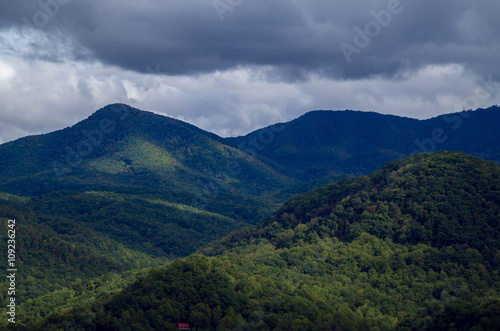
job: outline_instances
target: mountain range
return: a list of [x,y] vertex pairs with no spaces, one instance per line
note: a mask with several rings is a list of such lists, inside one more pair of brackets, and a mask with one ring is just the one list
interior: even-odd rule
[[185,256],[205,244],[243,226],[261,223],[284,201],[319,186],[350,176],[365,175],[381,167],[386,163],[419,152],[431,152],[439,150],[456,150],[498,162],[500,158],[500,133],[496,124],[500,122],[499,107],[444,115],[425,121],[361,111],[312,111],[290,122],[275,124],[240,137],[223,138],[184,122],[121,104],[113,104],[98,110],[88,118],[70,127],[48,134],[26,137],[0,146],[0,192],[22,197],[33,211],[69,219],[123,243],[127,247],[158,256]]
[[[121,104],[114,104],[103,108],[71,127],[43,135],[31,136],[0,145],[0,220],[17,219],[17,248],[23,268],[18,289],[21,311],[29,324],[53,313],[63,313],[72,307],[93,302],[107,303],[115,294],[148,270],[196,252],[213,257],[195,262],[206,267],[215,263],[218,271],[225,263],[218,256],[235,255],[257,265],[264,253],[255,253],[261,249],[290,250],[335,238],[343,242],[390,240],[390,250],[423,245],[439,250],[449,247],[468,256],[476,251],[482,256],[478,263],[484,265],[490,279],[485,284],[496,286],[498,267],[496,229],[498,188],[495,183],[497,170],[494,165],[463,154],[413,154],[446,150],[460,151],[498,163],[500,156],[499,110],[498,106],[440,116],[429,120],[419,120],[359,111],[312,111],[290,122],[276,124],[239,137],[223,138],[184,122]],[[231,304],[224,307],[218,305],[222,315],[212,317],[206,328],[216,328],[225,314],[236,320],[249,322],[250,308]],[[470,201],[471,189],[486,200],[465,210],[453,207]],[[438,192],[433,192],[431,172],[436,179],[446,177]],[[385,320],[379,326],[396,326],[392,315],[382,312]],[[403,207],[402,192],[420,198]],[[230,268],[249,274],[245,266],[232,261]],[[453,203],[448,205],[441,201],[443,194],[453,193]],[[458,189],[447,187],[458,178],[467,183]],[[429,324],[416,318],[401,318],[399,322]],[[463,213],[473,215],[466,225],[457,220]],[[343,179],[337,186],[327,186],[306,195],[301,194]],[[418,301],[410,311],[414,315],[426,301]],[[177,318],[191,319],[188,308]],[[493,183],[484,183],[481,177],[491,174]],[[462,176],[479,172],[470,182]],[[319,256],[315,253],[310,265],[317,265]],[[236,274],[226,271],[229,279],[238,278]],[[280,324],[274,322],[266,326],[274,328]],[[171,318],[165,325],[173,326]]]
[[312,111],[290,122],[272,125],[243,136],[232,138],[222,138],[184,122],[119,104],[113,104],[97,111],[88,118],[68,128],[47,134],[22,138],[0,146],[0,175],[2,191],[32,196],[66,188],[71,189],[103,184],[181,191],[215,181],[223,182],[233,191],[247,195],[261,195],[296,183],[301,180],[320,179],[334,175],[356,175],[370,173],[390,161],[420,152],[432,152],[440,150],[456,150],[498,162],[500,158],[499,133],[496,126],[500,118],[499,107],[442,115],[425,121],[361,111]]

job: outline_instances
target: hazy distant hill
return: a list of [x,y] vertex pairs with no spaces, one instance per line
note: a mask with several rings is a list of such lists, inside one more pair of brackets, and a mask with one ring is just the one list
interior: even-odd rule
[[89,329],[117,329],[174,330],[178,322],[188,322],[197,329],[226,330],[244,329],[275,330],[495,330],[500,322],[500,243],[498,239],[500,212],[500,167],[492,162],[457,152],[438,152],[431,154],[421,154],[390,163],[369,175],[332,184],[289,201],[264,224],[236,232],[202,250],[208,257],[195,255],[154,271],[112,297],[30,325],[31,330],[48,330],[66,327]]

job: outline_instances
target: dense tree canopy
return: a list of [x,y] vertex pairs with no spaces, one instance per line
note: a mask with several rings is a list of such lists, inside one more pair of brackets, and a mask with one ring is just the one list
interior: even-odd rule
[[99,297],[75,308],[26,325],[27,330],[87,329],[106,330],[175,330],[177,323],[188,323],[196,330],[414,330],[494,330],[500,323],[500,250],[498,239],[500,212],[500,166],[460,153],[440,152],[431,154],[422,154],[391,163],[370,175],[330,185],[299,197],[287,203],[264,224],[233,233],[201,250],[202,255],[194,255],[150,272],[122,290]]

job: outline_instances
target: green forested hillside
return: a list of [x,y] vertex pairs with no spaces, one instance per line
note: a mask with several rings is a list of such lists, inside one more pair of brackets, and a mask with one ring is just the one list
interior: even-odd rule
[[200,253],[210,256],[194,255],[150,272],[123,291],[65,313],[55,315],[27,326],[28,330],[86,329],[109,330],[174,330],[178,322],[188,322],[197,330],[213,329],[222,330],[248,329],[263,330],[495,330],[500,323],[500,249],[498,239],[500,223],[500,166],[462,153],[438,152],[431,154],[421,154],[390,163],[370,175],[330,185],[299,197],[287,203],[262,225],[244,229],[206,247]]
[[[69,190],[53,192],[30,198],[4,194],[0,200],[0,221],[6,226],[8,219],[16,219],[16,240],[17,262],[20,269],[17,290],[17,308],[21,318],[36,319],[65,307],[69,307],[87,299],[123,287],[123,279],[130,280],[133,275],[142,269],[161,265],[177,257],[189,255],[202,245],[219,238],[225,233],[252,223],[246,219],[234,215],[250,214],[255,206],[248,202],[248,209],[238,206],[244,199],[235,203],[232,218],[194,206],[174,202],[156,191],[136,190],[132,192],[121,189],[110,190],[102,188],[93,190]],[[7,294],[7,283],[0,282],[1,298],[5,299]],[[227,197],[227,207],[231,208],[231,200]],[[264,209],[255,214],[263,217]],[[221,192],[220,197],[228,196]]]
[[267,197],[290,184],[290,180],[259,161],[248,157],[238,150],[217,142],[214,135],[183,122],[140,110],[121,104],[114,104],[99,110],[88,118],[69,128],[43,135],[27,137],[0,146],[0,191],[26,197],[24,207],[51,217],[70,219],[86,229],[97,232],[130,248],[155,256],[186,256],[204,244],[236,229],[260,222],[270,215],[280,201]]
[[92,185],[116,185],[185,192],[214,181],[224,182],[228,190],[244,195],[248,195],[256,190],[260,192],[280,188],[287,180],[260,162],[250,160],[238,150],[217,142],[216,136],[184,122],[137,109],[121,104],[113,104],[105,107],[97,111],[88,118],[70,127],[47,134],[22,138],[15,141],[0,145],[0,187],[2,191],[26,195],[38,195],[56,190],[80,188]]
[[[259,197],[265,194],[270,194],[286,186],[289,180],[261,162],[251,159],[236,149],[217,142],[214,135],[183,122],[116,103],[99,110],[86,119],[71,127],[48,134],[23,138],[0,146],[0,215],[3,225],[9,219],[17,219],[19,232],[17,245],[19,260],[24,270],[21,274],[18,301],[19,310],[28,318],[39,318],[54,310],[77,302],[75,288],[90,286],[96,294],[99,287],[88,285],[93,282],[99,283],[107,274],[120,278],[123,273],[160,265],[179,256],[187,256],[203,245],[241,227],[258,223],[267,218],[278,205],[277,199]],[[39,304],[52,295],[51,305]]]
[[[321,238],[331,236],[347,241],[355,238],[362,232],[367,232],[381,238],[388,238],[396,242],[414,244],[423,243],[439,248],[452,244],[479,250],[485,249],[491,253],[500,248],[500,243],[497,239],[499,223],[500,185],[498,165],[462,153],[450,152],[439,152],[429,155],[424,153],[401,160],[392,162],[368,176],[346,180],[325,187],[304,195],[287,203],[270,218],[258,232],[259,237],[263,236],[271,240],[279,247],[287,247],[300,240],[308,242],[317,237]],[[296,233],[297,227],[301,228],[302,236],[287,236],[287,233]]]
[[[121,243],[93,230],[87,228],[68,218],[49,216],[33,210],[25,203],[28,199],[2,194],[0,201],[0,220],[4,226],[10,218],[16,220],[15,233],[15,266],[18,270],[16,280],[17,315],[24,319],[38,319],[81,300],[87,300],[102,291],[117,290],[126,278],[129,282],[139,270],[165,264],[169,260],[165,257],[156,257],[126,247]],[[0,298],[5,302],[8,297],[8,283],[0,282]],[[0,309],[5,316],[5,307]],[[3,262],[7,265],[6,254]],[[2,320],[2,326],[8,321]],[[5,253],[8,246],[4,246]]]

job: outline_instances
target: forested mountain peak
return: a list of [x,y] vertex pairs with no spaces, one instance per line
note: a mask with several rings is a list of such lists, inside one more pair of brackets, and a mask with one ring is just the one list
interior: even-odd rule
[[205,131],[189,123],[163,115],[156,114],[152,112],[138,109],[125,104],[116,103],[108,105],[96,111],[91,116],[75,125],[87,125],[95,121],[110,120],[119,128],[123,130],[131,130],[137,132],[143,130],[142,134],[146,134],[149,131],[164,131],[173,134],[177,132],[170,129],[184,129],[190,131],[191,134],[196,133],[212,138],[217,138],[215,134]]
[[[202,186],[211,181],[213,177],[223,173],[228,186],[239,185],[234,191],[245,191],[259,189],[266,191],[270,189],[281,188],[285,178],[260,161],[251,160],[240,151],[217,141],[217,136],[182,121],[144,111],[122,104],[112,104],[97,111],[87,118],[70,127],[44,135],[26,137],[0,146],[0,189],[7,192],[26,195],[37,195],[62,189],[99,185],[104,182],[109,184],[164,189],[185,190],[195,185]],[[251,181],[250,185],[238,184],[247,181]],[[236,173],[241,175],[233,179]]]
[[500,107],[494,106],[487,109],[472,110],[448,114],[425,120],[420,120],[390,115],[384,115],[372,112],[352,111],[315,111],[309,112],[294,120],[279,125],[280,130],[275,130],[274,139],[260,148],[254,148],[247,146],[246,142],[257,139],[271,129],[264,128],[251,133],[243,137],[225,138],[223,142],[253,153],[264,160],[268,160],[291,176],[307,180],[321,178],[341,173],[359,175],[367,174],[380,168],[386,163],[415,153],[448,150],[461,151],[490,160],[500,161],[500,132],[495,125],[500,122]]
[[367,111],[347,109],[343,110],[331,110],[320,109],[314,110],[308,112],[293,121],[312,121],[325,120],[330,121],[341,120],[348,121],[352,119],[357,119],[361,120],[368,119],[407,119],[413,121],[420,121],[417,119],[389,114],[383,114],[372,111]]

